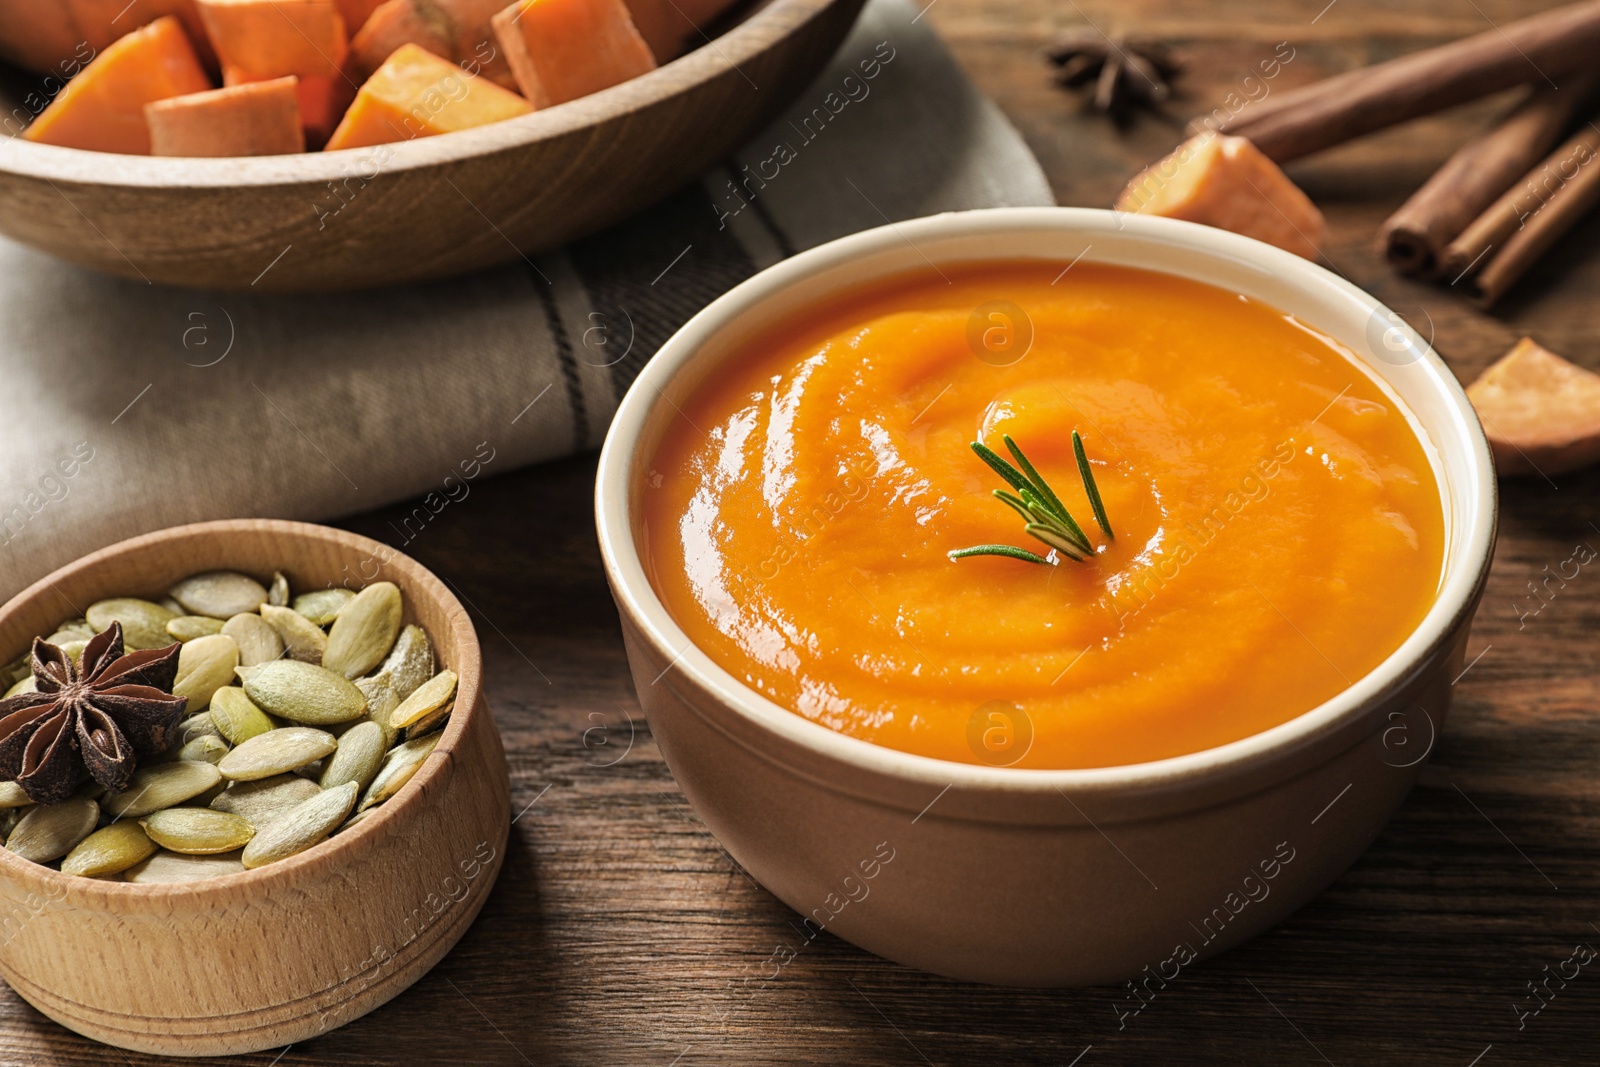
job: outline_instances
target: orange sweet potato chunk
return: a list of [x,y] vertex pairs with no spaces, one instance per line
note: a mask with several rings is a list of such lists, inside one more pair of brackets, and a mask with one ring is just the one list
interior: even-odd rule
[[404,44],[361,86],[356,98],[325,147],[330,151],[407,140],[470,128],[525,114],[533,110],[524,99],[482,78],[472,78],[454,64],[413,44]]
[[1317,259],[1325,230],[1324,217],[1307,196],[1277,166],[1244,137],[1218,135],[1207,132],[1190,139],[1165,158],[1138,174],[1118,197],[1115,206],[1118,211],[1152,214],[1205,224],[1249,236],[1313,260]]
[[1575,470],[1600,460],[1600,375],[1575,365],[1525,337],[1466,389],[1479,414],[1501,476],[1547,476]]
[[166,16],[126,35],[107,47],[72,80],[22,134],[28,140],[67,147],[131,154],[150,154],[151,146],[144,108],[150,102],[211,89],[211,84],[178,18]]
[[635,26],[624,0],[517,0],[493,18],[495,32],[522,93],[538,109],[588,95],[655,69],[655,57]]
[[400,46],[409,42],[456,63],[472,75],[482,74],[507,89],[516,90],[517,84],[496,42],[490,19],[505,6],[506,0],[385,0],[353,39],[351,47],[354,64],[363,77],[369,76]]
[[304,151],[305,141],[300,118],[296,79],[291,76],[181,96],[146,104],[145,111],[150,130],[152,154],[160,156],[207,157],[232,157],[286,154]]
[[293,75],[305,77],[337,75],[348,53],[348,41],[344,22],[335,0],[198,0],[201,18],[218,57],[224,65],[251,77],[263,79]]
[[[306,146],[313,149],[320,149],[331,135],[355,96],[358,86],[347,71],[333,76],[309,76],[296,78],[296,92],[300,117]],[[242,85],[269,80],[250,76],[234,68],[226,66],[222,69],[224,86]]]

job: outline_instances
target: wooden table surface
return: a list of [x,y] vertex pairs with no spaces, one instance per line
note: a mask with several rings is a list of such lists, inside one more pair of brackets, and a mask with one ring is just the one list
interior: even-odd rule
[[[1119,1032],[1115,988],[1024,992],[966,985],[906,970],[823,934],[770,980],[759,969],[777,944],[794,944],[793,915],[734,865],[684,802],[638,710],[595,543],[590,507],[592,456],[493,478],[431,524],[406,550],[458,586],[471,603],[485,646],[488,689],[509,755],[515,819],[506,866],[485,911],[454,952],[416,986],[373,1014],[312,1042],[233,1061],[263,1064],[781,1064],[1402,1064],[1463,1066],[1600,1063],[1600,967],[1588,967],[1518,1026],[1529,988],[1585,943],[1600,948],[1600,734],[1596,672],[1600,574],[1587,567],[1540,602],[1529,588],[1586,542],[1600,547],[1599,473],[1504,485],[1500,545],[1449,722],[1417,789],[1363,857],[1323,895],[1267,935],[1188,972]],[[1281,88],[1502,23],[1547,4],[1496,0],[1259,0],[1247,5],[1211,0],[937,0],[929,16],[966,69],[1019,125],[1065,204],[1105,205],[1135,167],[1175,144],[1178,124],[1148,119],[1122,136],[1050,85],[1038,51],[1056,29],[1076,23],[1151,34],[1175,43],[1190,63],[1180,118],[1214,105],[1283,40],[1296,51],[1274,85]],[[1600,219],[1591,219],[1492,317],[1475,312],[1456,292],[1393,278],[1372,247],[1377,225],[1494,107],[1465,108],[1304,161],[1291,171],[1328,213],[1332,265],[1412,320],[1466,382],[1525,332],[1576,361],[1600,369],[1600,321],[1592,302],[1600,277]],[[147,1064],[156,1060],[95,1045],[58,1027],[0,990],[0,1064]],[[347,523],[377,539],[398,540],[383,511]],[[748,979],[737,1013],[719,1023],[735,988]]]

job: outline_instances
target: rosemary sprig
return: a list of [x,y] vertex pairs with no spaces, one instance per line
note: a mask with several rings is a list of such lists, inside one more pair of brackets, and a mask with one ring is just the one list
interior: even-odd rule
[[[1084,530],[1073,518],[1064,504],[1010,436],[1003,435],[1002,440],[1015,461],[1015,466],[980,442],[971,442],[972,451],[1016,491],[995,490],[992,495],[1017,513],[1025,521],[1025,532],[1050,547],[1054,553],[1079,562],[1087,560],[1096,553]],[[1108,542],[1115,539],[1079,434],[1073,431],[1073,443],[1078,469],[1097,524]],[[947,555],[953,560],[977,556],[999,556],[1033,563],[1054,565],[1054,559],[1008,545],[989,544],[951,551]]]

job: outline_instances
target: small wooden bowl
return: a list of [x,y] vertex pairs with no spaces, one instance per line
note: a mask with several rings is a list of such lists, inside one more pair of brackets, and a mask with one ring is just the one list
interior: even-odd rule
[[304,853],[257,869],[194,883],[136,884],[68,876],[0,849],[0,975],[24,999],[67,1028],[108,1044],[149,1053],[192,1056],[251,1052],[305,1040],[372,1010],[413,984],[456,943],[479,912],[499,872],[509,829],[508,774],[500,738],[482,693],[481,654],[473,626],[455,596],[421,565],[377,541],[321,526],[270,520],[234,520],[182,526],[121,542],[63,567],[0,607],[0,652],[8,661],[31,640],[100,598],[120,594],[158,594],[186,574],[226,568],[266,577],[281,568],[297,589],[392,580],[405,594],[406,620],[427,630],[440,662],[460,675],[455,710],[434,752],[403,789],[359,824]]
[[591,96],[493,125],[385,146],[287,156],[222,159],[159,158],[88,152],[8,138],[0,152],[0,232],[73,262],[142,281],[216,289],[304,292],[352,289],[447,276],[535,254],[619,221],[674,191],[723,158],[778,113],[825,65],[855,20],[864,0],[773,0],[715,40],[657,70]]

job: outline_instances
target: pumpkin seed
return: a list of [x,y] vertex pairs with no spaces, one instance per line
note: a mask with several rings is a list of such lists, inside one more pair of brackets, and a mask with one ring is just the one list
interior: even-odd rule
[[164,648],[173,642],[165,628],[178,614],[150,601],[134,598],[113,598],[93,603],[87,610],[86,619],[97,633],[108,629],[113,622],[121,623],[125,648],[135,650]]
[[406,784],[431,753],[442,735],[436,733],[400,745],[388,751],[377,774],[361,799],[360,810],[365,810],[392,797]]
[[168,635],[172,638],[181,642],[187,642],[199,637],[217,634],[221,632],[223,624],[218,620],[206,616],[192,615],[184,615],[171,620],[166,627]]
[[59,646],[67,642],[79,641],[86,642],[96,634],[95,629],[84,620],[75,620],[61,625],[55,632],[45,639],[47,643]]
[[33,675],[29,674],[6,690],[2,699],[26,693],[36,692],[36,682]]
[[14,781],[0,782],[0,809],[9,809],[28,805],[33,803],[21,786]]
[[335,739],[324,731],[301,727],[288,727],[270,731],[248,739],[232,750],[217,766],[222,774],[233,780],[257,780],[287,772],[315,761],[335,751],[338,745]]
[[19,856],[37,863],[49,863],[66,855],[93,832],[100,813],[99,805],[93,800],[79,796],[55,804],[39,805],[31,809],[19,822],[6,842],[6,848]]
[[397,730],[406,728],[430,715],[452,699],[455,693],[458,678],[454,672],[447,669],[442,671],[419,687],[396,708],[390,719],[391,728]]
[[376,808],[371,808],[355,813],[334,831],[334,835],[342,833],[352,828],[360,822],[376,814]]
[[174,615],[182,615],[187,613],[185,608],[175,600],[169,596],[164,596],[157,603],[162,607],[170,612]]
[[360,790],[364,790],[371,784],[383,759],[386,745],[386,734],[378,724],[366,720],[348,730],[339,738],[337,751],[326,761],[319,781],[323,789],[329,789],[348,782],[355,782]]
[[73,875],[97,877],[121,872],[147,859],[157,851],[157,847],[139,824],[132,822],[115,822],[90,834],[67,854],[61,865],[62,873]]
[[190,613],[225,620],[237,614],[255,611],[268,600],[268,591],[256,579],[234,572],[216,571],[191,576],[181,581],[169,590],[169,595]]
[[381,667],[381,672],[388,672],[399,699],[403,700],[434,675],[435,671],[434,653],[427,634],[419,625],[406,626],[397,640],[394,649]]
[[290,588],[286,576],[281,572],[275,572],[268,590],[268,598],[267,603],[273,606],[281,607],[288,606],[290,602]]
[[303,616],[289,608],[263,605],[260,610],[261,617],[277,632],[291,659],[303,662],[321,665],[328,642],[327,634]]
[[231,744],[236,745],[274,729],[273,722],[250,699],[243,689],[233,686],[226,686],[216,691],[211,699],[210,718],[218,733]]
[[206,808],[177,807],[153,813],[139,823],[155,843],[169,850],[186,854],[214,854],[230,852],[242,848],[255,835],[255,827],[241,816]]
[[367,719],[380,727],[384,732],[386,739],[386,747],[391,747],[398,740],[390,724],[391,715],[401,702],[392,685],[392,675],[387,671],[382,671],[368,678],[357,679],[354,683],[368,701]]
[[363,589],[340,610],[330,630],[322,664],[326,668],[352,679],[368,673],[386,658],[395,644],[401,628],[403,606],[400,590],[391,582],[378,582]]
[[181,721],[178,728],[178,737],[180,745],[185,744],[204,736],[220,736],[212,717],[208,712],[201,712],[190,716]]
[[241,859],[246,868],[253,869],[291,856],[307,849],[322,841],[348,818],[359,790],[353,781],[332,789],[322,791],[262,826],[244,850]]
[[188,697],[188,711],[197,712],[208,707],[215,692],[230,682],[239,663],[239,648],[231,637],[219,633],[196,638],[183,644],[179,653],[176,678],[172,688],[172,695]]
[[251,666],[280,658],[284,652],[284,643],[277,631],[259,614],[244,613],[231,617],[223,626],[221,632],[234,639],[240,650],[240,665]]
[[205,762],[215,765],[230,751],[229,746],[220,736],[214,735],[204,735],[184,744],[178,751],[176,758],[181,760]]
[[408,741],[425,735],[443,726],[453,710],[455,701],[451,701],[406,728],[404,732],[405,737]]
[[330,670],[312,664],[291,660],[278,660],[255,668],[243,682],[244,690],[258,707],[269,713],[294,722],[321,725],[345,722],[361,717],[367,710],[367,699],[354,684]]
[[139,768],[134,774],[127,790],[105,799],[105,810],[113,816],[138,818],[164,808],[171,807],[198,796],[217,785],[222,776],[217,766],[203,762],[180,760],[172,762]]
[[235,782],[209,803],[212,809],[242,816],[254,825],[261,826],[283,812],[320,792],[318,784],[294,774],[281,774],[257,780]]
[[226,874],[242,872],[244,868],[237,852],[218,855],[187,855],[163,850],[156,853],[141,863],[127,870],[124,875],[124,881],[143,884],[183,882],[201,880]]
[[317,626],[326,626],[333,622],[339,611],[357,595],[352,590],[342,587],[333,587],[302,594],[294,598],[292,608]]

